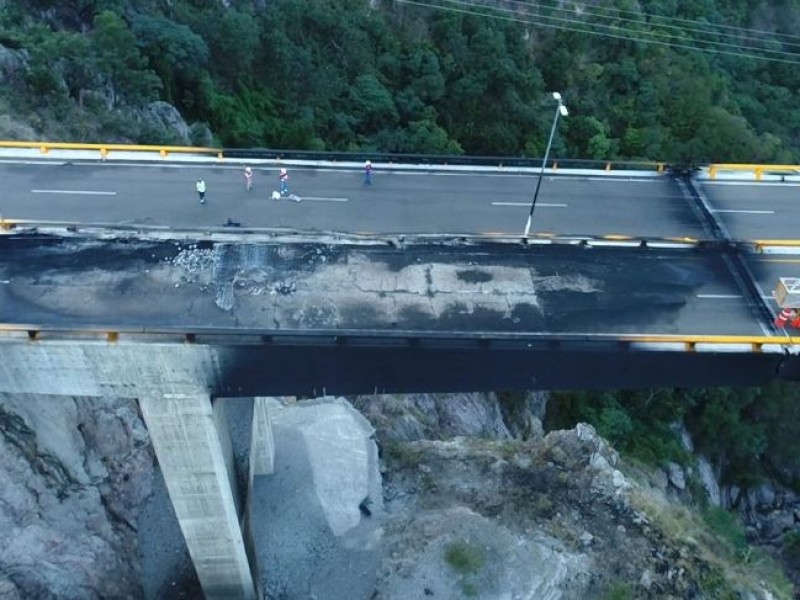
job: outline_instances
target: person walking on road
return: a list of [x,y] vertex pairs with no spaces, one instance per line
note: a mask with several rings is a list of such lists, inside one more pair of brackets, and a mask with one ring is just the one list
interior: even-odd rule
[[206,186],[206,182],[202,179],[198,179],[196,183],[196,190],[198,194],[201,205],[205,204]]
[[370,160],[367,160],[365,164],[364,177],[364,186],[371,186],[372,164]]
[[244,174],[246,189],[248,192],[252,190],[253,182],[253,170],[248,166],[244,169]]
[[288,195],[289,191],[288,186],[288,179],[289,179],[287,171],[285,168],[281,168],[279,178],[279,187],[280,195],[284,196]]

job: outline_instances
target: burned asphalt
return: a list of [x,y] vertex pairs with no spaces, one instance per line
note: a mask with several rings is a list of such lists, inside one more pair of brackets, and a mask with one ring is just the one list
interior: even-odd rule
[[498,244],[458,245],[355,245],[324,243],[191,243],[6,237],[0,241],[0,314],[2,322],[56,327],[183,328],[201,330],[218,328],[265,332],[359,330],[368,333],[394,331],[557,333],[643,333],[757,335],[762,332],[726,268],[723,256],[710,251],[524,246]]

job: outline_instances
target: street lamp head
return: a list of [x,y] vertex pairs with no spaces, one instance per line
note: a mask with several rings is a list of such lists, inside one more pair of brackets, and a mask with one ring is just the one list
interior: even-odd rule
[[558,92],[552,92],[554,93],[552,95],[554,99],[560,102],[562,98],[561,94]]
[[560,114],[564,117],[568,116],[568,110],[566,106],[562,104],[560,104],[559,107]]

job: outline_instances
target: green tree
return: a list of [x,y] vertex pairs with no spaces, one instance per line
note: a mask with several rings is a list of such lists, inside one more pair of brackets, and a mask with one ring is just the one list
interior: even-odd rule
[[186,25],[178,24],[161,17],[154,17],[140,14],[133,18],[132,27],[138,47],[149,61],[162,83],[167,101],[174,102],[180,100],[180,90],[190,86],[198,80],[208,60],[209,52],[205,42]]
[[94,27],[91,38],[100,71],[108,86],[110,94],[110,106],[116,106],[122,98],[133,103],[143,102],[154,98],[161,84],[156,75],[147,68],[147,60],[140,52],[136,44],[136,39],[120,16],[110,11],[102,11],[94,20]]
[[358,77],[352,87],[349,98],[358,129],[363,133],[370,134],[385,128],[389,128],[395,125],[398,119],[397,111],[391,94],[374,74],[366,74]]

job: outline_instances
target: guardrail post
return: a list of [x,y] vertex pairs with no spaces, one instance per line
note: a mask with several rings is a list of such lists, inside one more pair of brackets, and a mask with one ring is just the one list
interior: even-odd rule
[[160,149],[159,153],[162,158],[166,158],[168,153],[164,148]]
[[101,160],[105,161],[107,158],[108,151],[107,148],[103,147],[100,150]]
[[217,153],[217,156],[218,160],[222,160],[223,158],[223,154],[221,151]]
[[553,163],[552,170],[554,170],[554,171],[558,169],[558,164],[555,160]]
[[663,173],[664,171],[664,163],[657,163],[657,172],[659,173]]
[[45,154],[49,153],[49,149],[47,145],[46,144],[42,144],[40,147],[40,153]]
[[709,168],[708,172],[710,180],[711,179],[716,179],[717,169],[716,165],[711,165]]
[[605,167],[605,171],[611,171],[611,162],[607,162]]
[[756,182],[757,181],[761,181],[763,174],[763,168],[759,167],[758,167],[754,169],[755,175]]

